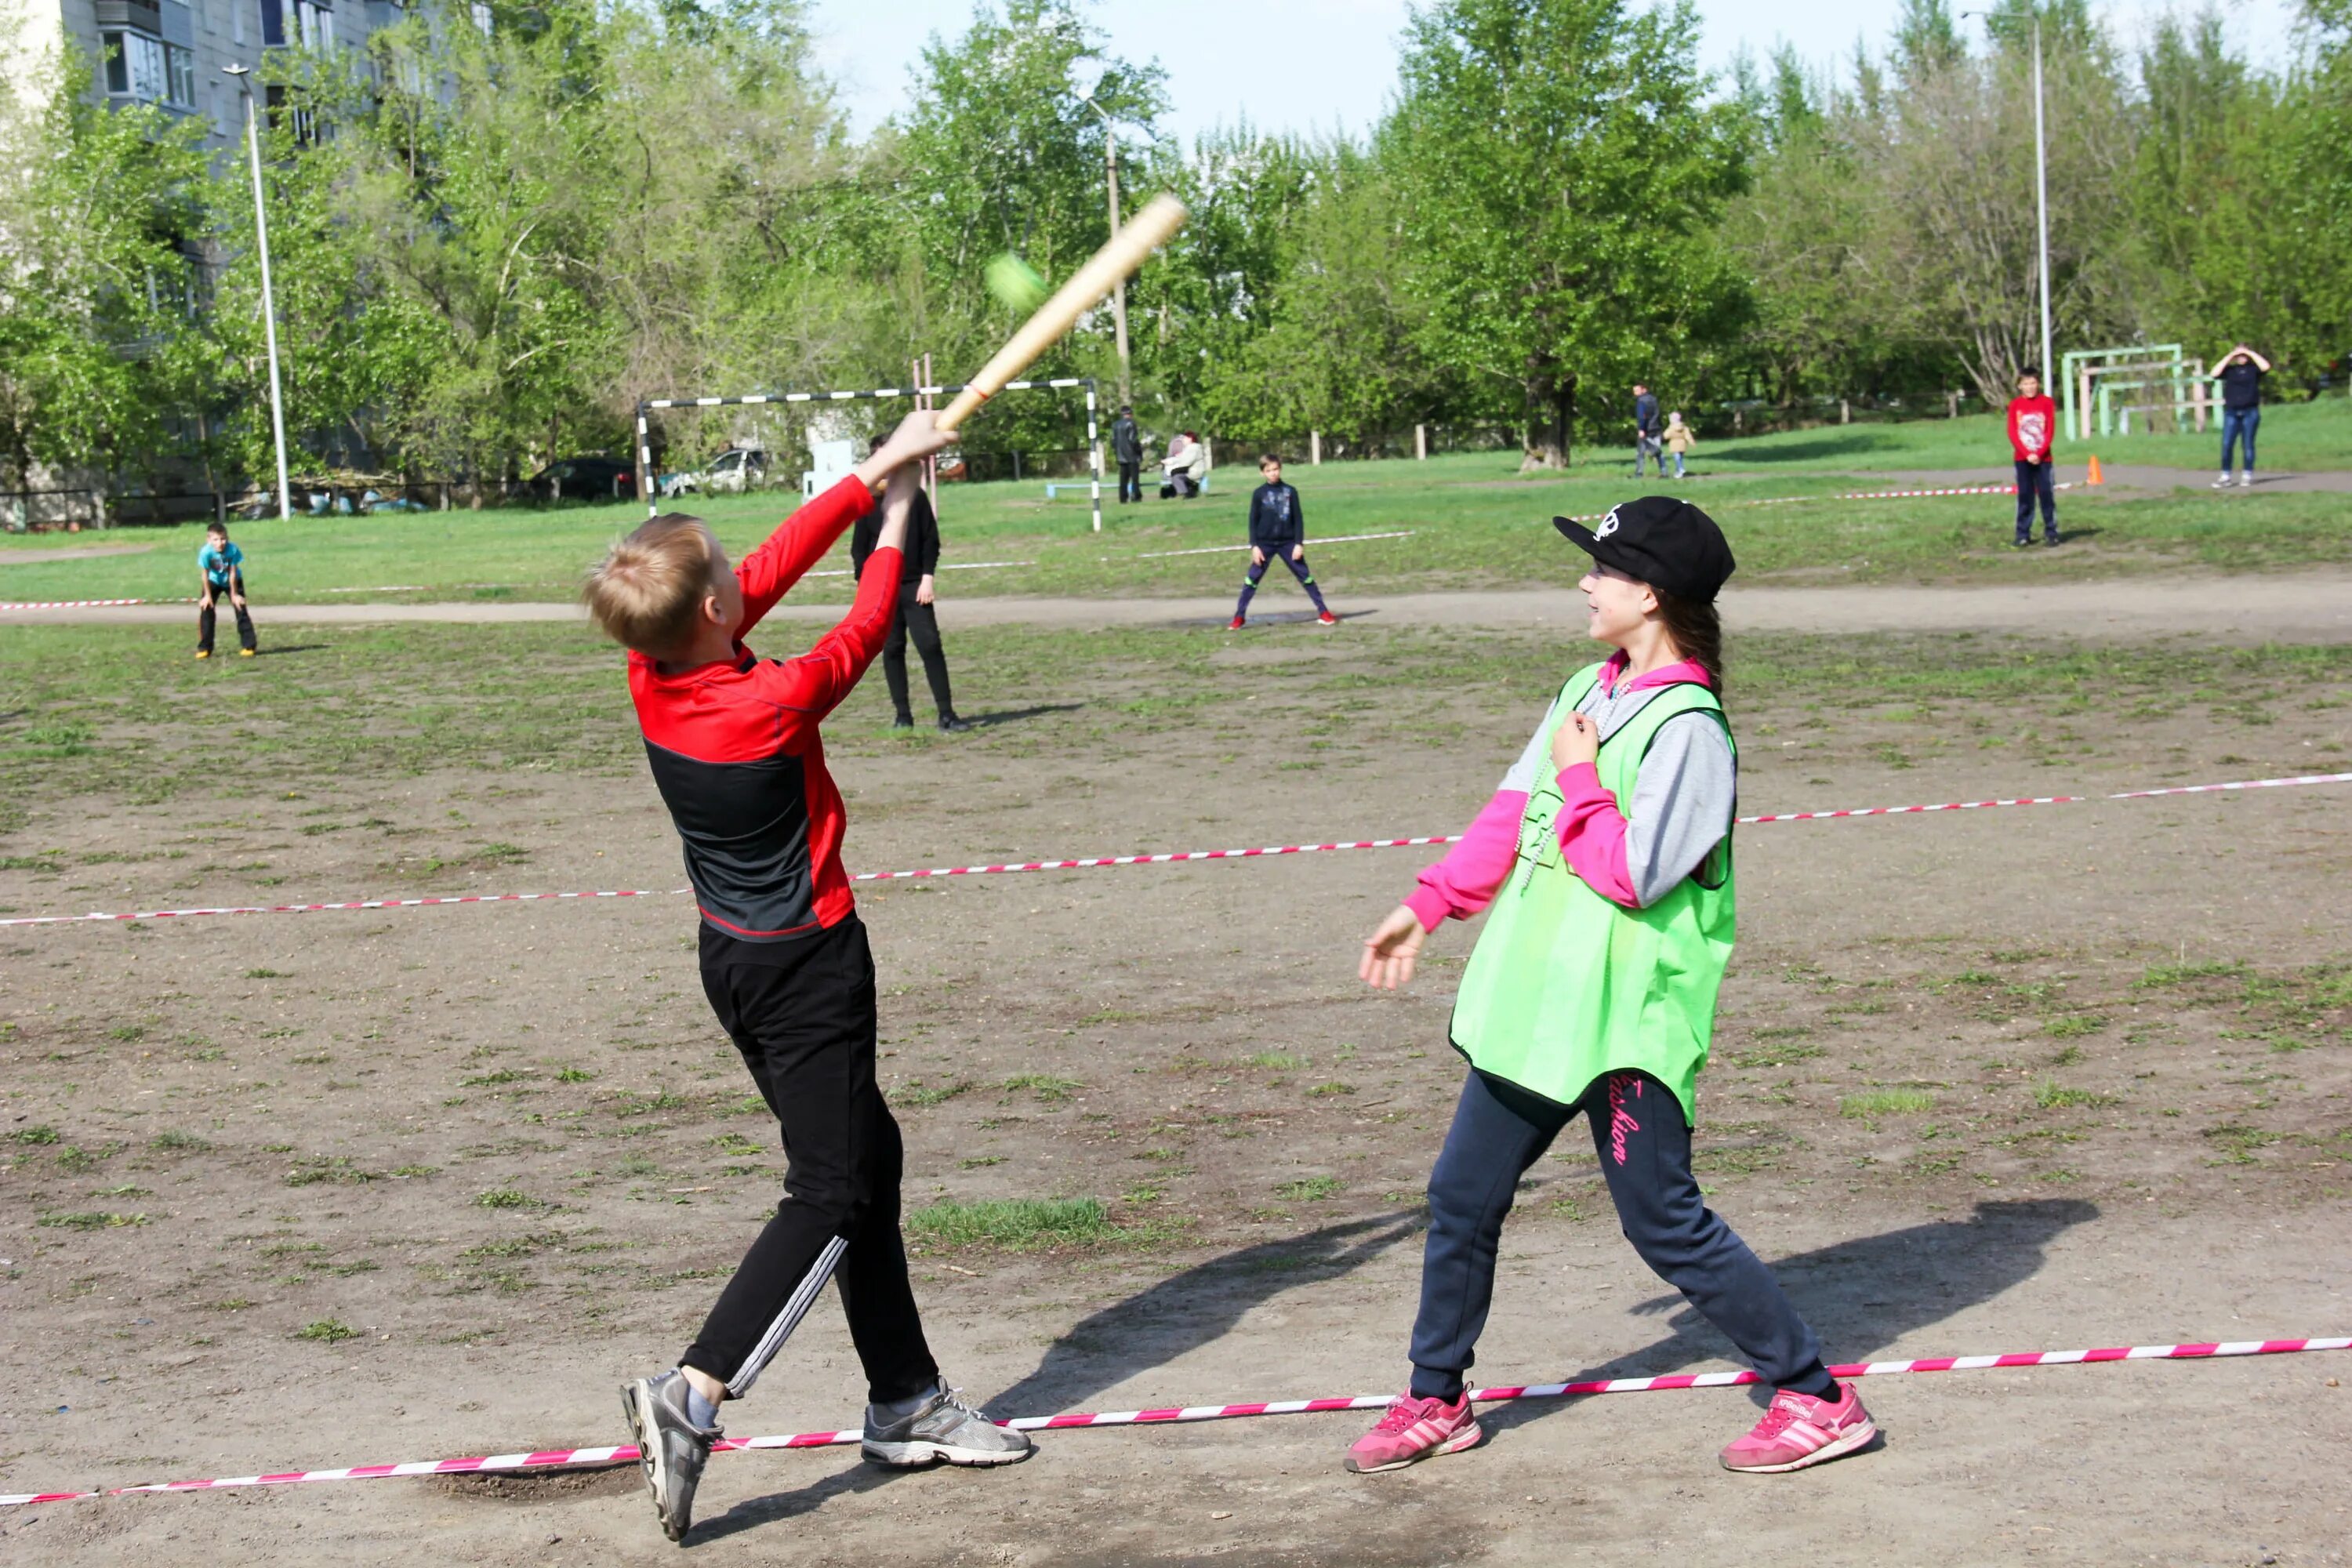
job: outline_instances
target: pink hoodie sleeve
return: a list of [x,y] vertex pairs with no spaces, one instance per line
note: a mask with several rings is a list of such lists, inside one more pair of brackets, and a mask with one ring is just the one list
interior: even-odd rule
[[1600,783],[1596,764],[1581,763],[1559,773],[1557,779],[1564,800],[1555,823],[1564,858],[1571,869],[1601,895],[1626,908],[1641,907],[1629,868],[1626,843],[1627,822],[1614,795]]
[[1418,888],[1403,900],[1427,931],[1434,931],[1446,918],[1465,919],[1486,908],[1507,878],[1517,857],[1518,824],[1525,812],[1528,796],[1522,792],[1504,789],[1494,795],[1443,859],[1420,873]]

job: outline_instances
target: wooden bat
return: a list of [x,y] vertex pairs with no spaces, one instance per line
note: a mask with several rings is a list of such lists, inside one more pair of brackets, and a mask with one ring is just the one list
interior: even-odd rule
[[1028,367],[1085,312],[1107,296],[1116,285],[1138,269],[1150,251],[1169,239],[1188,216],[1181,202],[1164,193],[1150,201],[1050,298],[983,366],[937,418],[936,428],[950,432]]

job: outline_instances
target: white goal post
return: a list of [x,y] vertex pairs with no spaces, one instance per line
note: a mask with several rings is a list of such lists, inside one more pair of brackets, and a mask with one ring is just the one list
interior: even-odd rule
[[[818,392],[793,392],[720,396],[663,397],[639,400],[636,409],[638,493],[648,504],[648,515],[658,515],[660,499],[654,487],[650,443],[650,416],[657,411],[729,406],[829,403],[856,401],[927,398],[964,390],[961,384]],[[1087,416],[1087,442],[1089,455],[1092,531],[1102,531],[1100,489],[1103,473],[1103,454],[1098,434],[1097,384],[1092,376],[1007,382],[1003,391],[1084,389]]]

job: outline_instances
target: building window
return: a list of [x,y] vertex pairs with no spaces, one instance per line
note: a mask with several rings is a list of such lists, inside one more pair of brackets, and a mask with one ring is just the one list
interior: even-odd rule
[[190,48],[166,45],[165,49],[168,86],[168,102],[175,107],[193,111],[198,107],[195,79],[195,55]]
[[[107,87],[110,94],[151,101],[165,101],[172,87],[164,44],[143,32],[108,32],[101,35],[101,43],[107,51]],[[193,82],[193,66],[188,70]]]

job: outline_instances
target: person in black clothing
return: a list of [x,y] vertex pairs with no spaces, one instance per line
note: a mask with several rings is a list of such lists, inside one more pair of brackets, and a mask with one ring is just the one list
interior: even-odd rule
[[1130,406],[1122,405],[1112,426],[1111,434],[1114,455],[1118,468],[1118,500],[1121,505],[1132,500],[1139,503],[1143,498],[1139,476],[1142,449],[1141,437]]
[[[936,515],[928,492],[919,492],[914,500],[901,564],[897,609],[882,654],[886,681],[894,707],[894,729],[913,728],[906,647],[911,633],[937,709],[940,730],[960,733],[972,727],[954,713],[948,671],[933,605],[940,543]],[[861,577],[881,527],[878,507],[858,521],[851,535],[853,571]]]
[[2243,467],[2238,482],[2242,489],[2252,485],[2255,462],[2255,440],[2261,416],[2261,378],[2272,369],[2270,362],[2242,342],[2223,356],[2213,379],[2221,384],[2222,405],[2222,449],[2221,473],[2213,488],[2224,488],[2230,485],[2232,451],[2242,437]]
[[1660,442],[1661,428],[1658,400],[1646,385],[1636,383],[1634,406],[1636,447],[1636,478],[1643,477],[1644,458],[1656,458],[1659,479],[1664,478],[1664,457]]
[[1252,561],[1229,629],[1237,630],[1244,626],[1247,608],[1269,563],[1278,557],[1288,566],[1314,604],[1321,626],[1328,627],[1339,624],[1324,599],[1305,561],[1303,511],[1297,489],[1283,480],[1281,459],[1271,453],[1260,458],[1264,482],[1252,495],[1248,526]]

